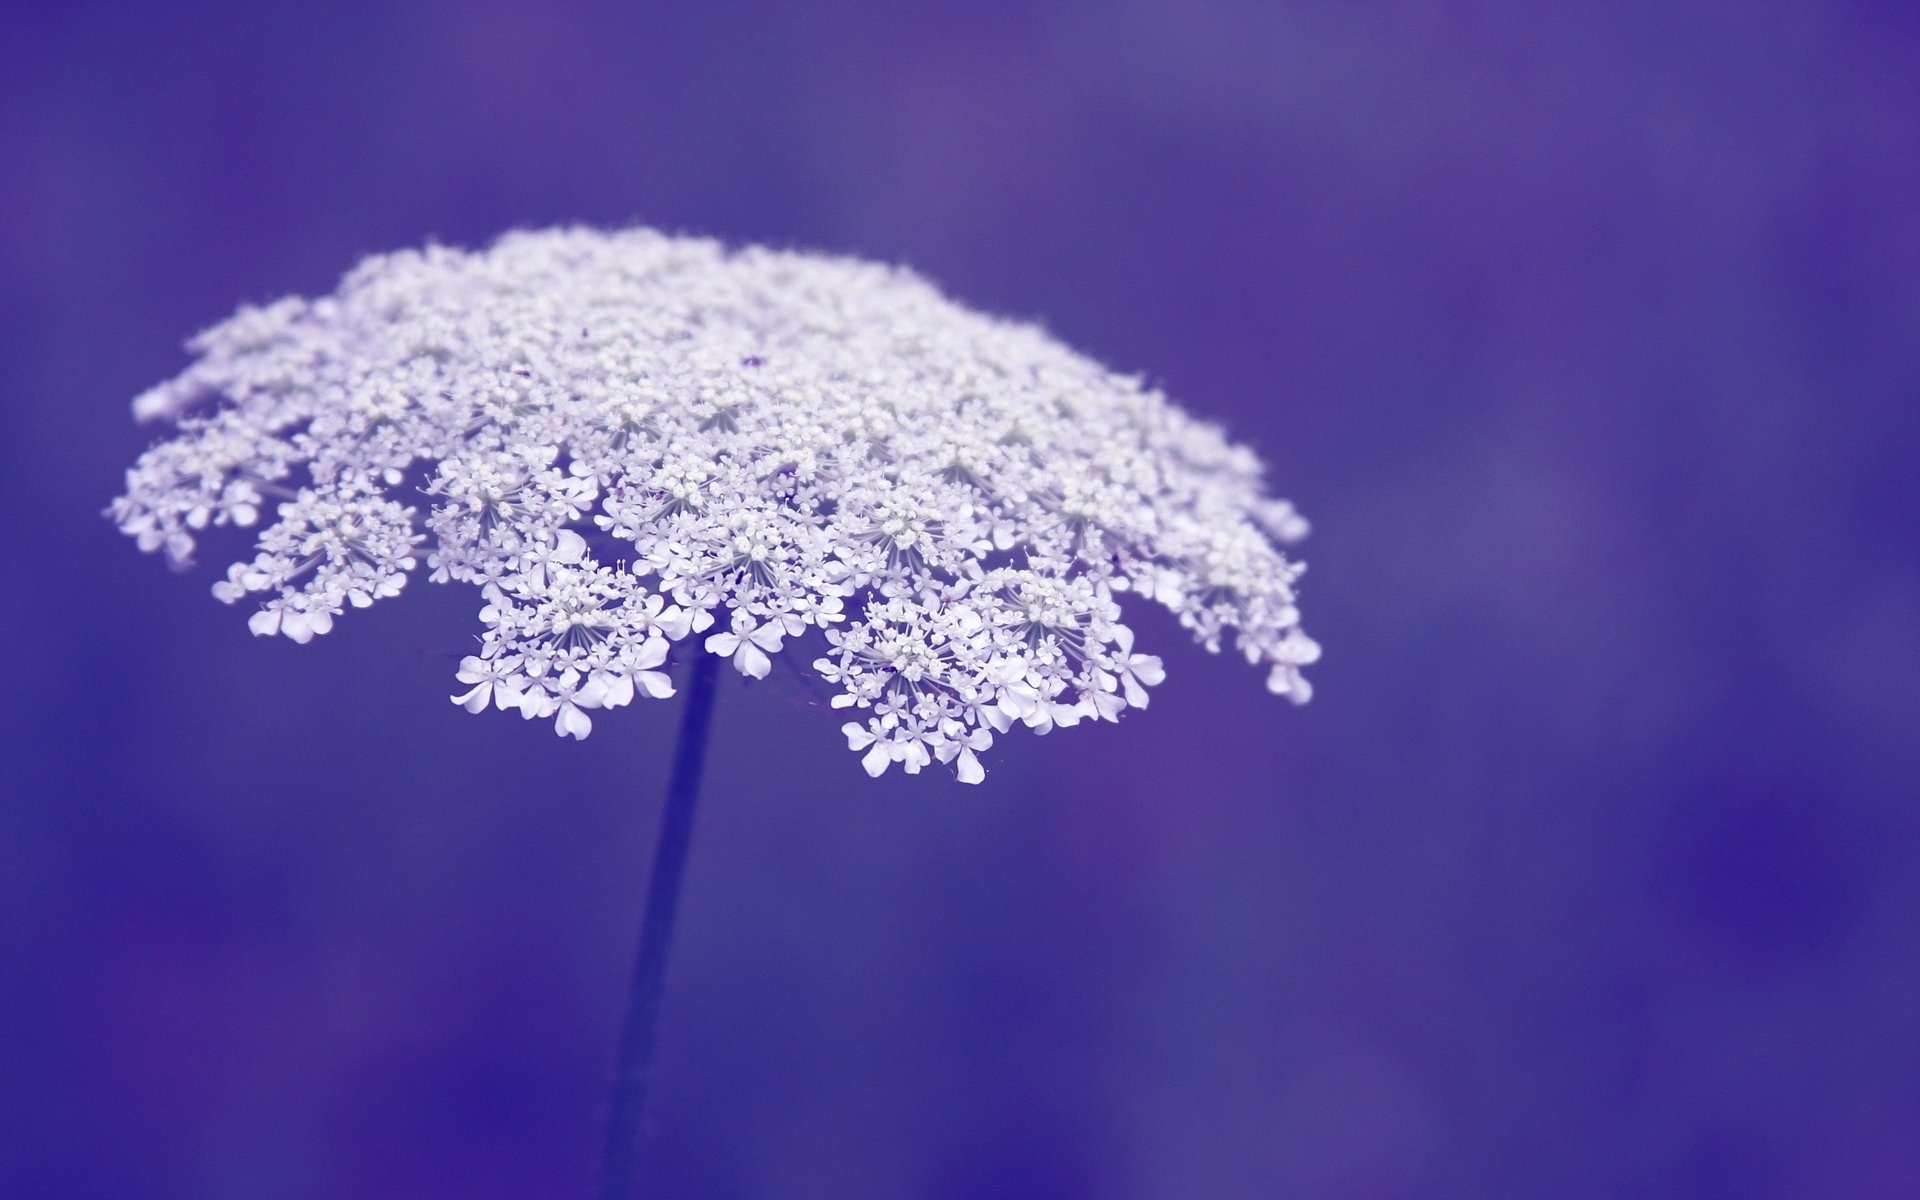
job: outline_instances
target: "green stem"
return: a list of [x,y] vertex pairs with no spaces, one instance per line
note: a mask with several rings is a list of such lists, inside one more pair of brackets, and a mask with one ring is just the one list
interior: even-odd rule
[[635,1196],[643,1136],[642,1117],[650,1076],[669,948],[691,835],[711,716],[719,657],[696,650],[686,689],[686,700],[655,854],[626,1018],[622,1034],[598,1200],[631,1200]]

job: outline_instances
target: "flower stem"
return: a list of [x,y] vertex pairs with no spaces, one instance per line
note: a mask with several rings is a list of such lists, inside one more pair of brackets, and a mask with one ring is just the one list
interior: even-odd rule
[[621,1038],[599,1200],[631,1200],[635,1196],[643,1133],[641,1121],[651,1069],[667,959],[690,840],[713,703],[718,656],[696,651],[687,685],[686,700],[653,863],[628,1008]]

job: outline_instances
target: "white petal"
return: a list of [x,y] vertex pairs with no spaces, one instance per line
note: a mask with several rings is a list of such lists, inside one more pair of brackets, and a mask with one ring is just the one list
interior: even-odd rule
[[635,693],[634,683],[628,675],[603,675],[589,683],[588,688],[593,689],[592,693],[597,706],[610,709],[625,706],[633,700]]
[[1321,648],[1318,643],[1295,628],[1282,640],[1274,654],[1275,661],[1301,666],[1311,665],[1321,657]]
[[639,690],[651,698],[660,699],[668,698],[675,694],[675,688],[669,676],[665,673],[654,671],[639,671],[632,674],[632,682]]
[[626,664],[632,670],[650,670],[665,661],[668,653],[668,646],[665,640],[655,637],[650,637],[627,657]]
[[862,766],[871,777],[878,777],[884,773],[892,760],[885,743],[876,742],[867,752],[862,759]]
[[561,736],[570,736],[582,741],[591,732],[592,724],[591,719],[571,702],[562,702],[556,715],[555,724],[556,733]]
[[957,775],[958,781],[965,784],[978,784],[984,780],[985,772],[977,757],[971,749],[963,749],[958,756]]
[[735,667],[744,675],[757,679],[765,678],[770,672],[772,662],[765,653],[751,641],[742,641],[733,659]]

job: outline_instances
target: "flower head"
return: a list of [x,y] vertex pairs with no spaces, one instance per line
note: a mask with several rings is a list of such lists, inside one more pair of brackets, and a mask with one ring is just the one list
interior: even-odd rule
[[763,677],[795,638],[825,643],[812,665],[857,716],[843,730],[870,773],[948,762],[969,783],[984,775],[975,754],[1017,723],[1040,732],[1141,707],[1164,673],[1159,658],[1136,652],[1117,597],[1131,593],[1165,606],[1212,651],[1226,639],[1269,672],[1269,688],[1302,702],[1318,647],[1300,630],[1293,586],[1302,568],[1281,551],[1307,531],[1290,504],[1264,495],[1257,458],[1141,384],[1073,353],[1035,328],[966,311],[909,272],[862,262],[632,231],[565,230],[510,234],[480,253],[435,247],[367,259],[329,296],[247,308],[195,339],[196,362],[134,402],[137,416],[176,421],[180,434],[143,454],[108,513],[143,548],[186,563],[206,529],[267,523],[251,559],[232,565],[213,593],[228,604],[254,597],[253,632],[309,641],[346,610],[398,594],[423,560],[432,580],[475,583],[482,595],[480,651],[461,662],[459,705],[552,719],[561,736],[587,737],[591,711],[673,693],[662,667],[670,645],[691,637],[750,677]]

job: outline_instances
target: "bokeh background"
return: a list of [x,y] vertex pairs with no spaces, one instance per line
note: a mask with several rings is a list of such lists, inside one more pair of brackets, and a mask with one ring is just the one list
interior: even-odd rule
[[1920,1194],[1920,503],[1920,20],[1901,3],[1420,3],[796,4],[10,4],[0,36],[0,638],[0,1193],[11,1198],[555,1198],[587,1194],[677,706],[623,710],[580,746],[502,714],[473,719],[446,702],[478,599],[423,583],[306,648],[256,638],[207,592],[218,568],[174,577],[98,516],[152,431],[130,421],[130,397],[183,366],[182,339],[244,302],[326,290],[363,253],[561,222],[653,226],[908,262],[973,306],[1027,317],[1231,428],[1310,517],[1307,627],[1328,646],[1314,704],[1298,712],[1152,615],[1138,623],[1170,668],[1150,711],[1113,726],[1003,739],[978,790],[937,774],[870,782],[801,687],[727,682],[685,900],[651,1114],[650,1185],[657,1196],[811,1198],[1909,1197]]

